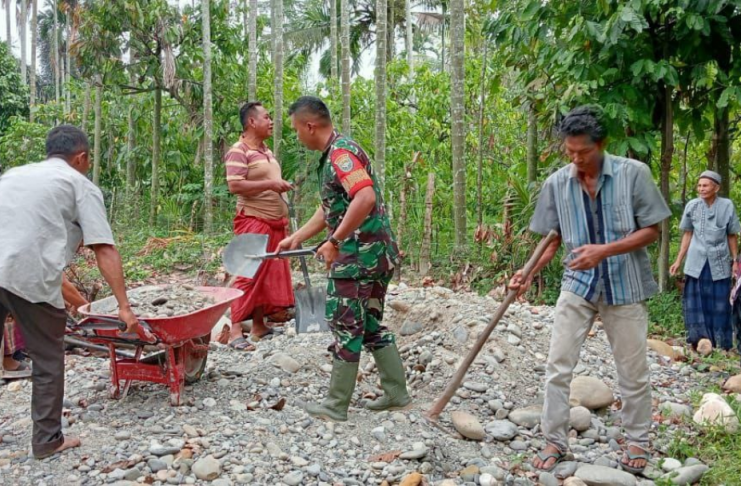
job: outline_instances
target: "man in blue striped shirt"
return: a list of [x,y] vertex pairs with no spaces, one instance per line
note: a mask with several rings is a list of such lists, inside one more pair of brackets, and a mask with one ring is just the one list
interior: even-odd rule
[[541,425],[548,444],[533,461],[535,468],[551,471],[568,452],[568,433],[570,414],[569,395],[573,370],[578,362],[580,350],[597,314],[601,316],[604,328],[611,345],[617,369],[622,402],[622,422],[627,436],[628,446],[621,461],[621,468],[634,473],[642,471],[650,457],[648,450],[651,405],[649,371],[646,356],[648,317],[645,300],[657,292],[646,247],[659,238],[659,223],[672,214],[652,179],[649,168],[642,162],[611,155],[604,151],[607,135],[598,110],[590,107],[574,108],[559,125],[565,151],[571,163],[550,176],[544,184],[530,226],[531,231],[544,235],[554,229],[561,235],[546,251],[527,281],[523,281],[518,271],[509,285],[523,292],[529,287],[533,276],[552,260],[562,241],[567,252],[560,296],[557,303],[546,372],[545,400]]

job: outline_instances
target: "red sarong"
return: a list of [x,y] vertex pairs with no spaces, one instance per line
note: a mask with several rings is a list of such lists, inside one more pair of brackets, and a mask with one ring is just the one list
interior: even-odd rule
[[[294,306],[294,297],[291,280],[290,263],[284,259],[265,259],[253,279],[239,277],[232,286],[243,291],[245,295],[231,304],[231,318],[233,322],[240,322],[251,318],[255,307],[262,306],[265,317],[288,307]],[[234,234],[256,233],[269,235],[268,241],[267,252],[274,252],[279,242],[287,236],[287,219],[283,218],[279,220],[267,220],[251,216],[246,216],[239,212],[234,220]]]

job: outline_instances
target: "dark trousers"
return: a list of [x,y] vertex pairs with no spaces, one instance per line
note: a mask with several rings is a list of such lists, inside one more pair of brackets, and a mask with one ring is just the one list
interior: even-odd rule
[[33,361],[32,384],[32,397],[31,412],[33,423],[32,451],[35,456],[44,456],[49,454],[60,446],[64,440],[61,424],[64,392],[64,337],[66,321],[65,311],[44,303],[32,303],[0,287],[0,332],[4,327],[4,322],[8,314],[12,315],[19,326],[26,344],[27,351]]

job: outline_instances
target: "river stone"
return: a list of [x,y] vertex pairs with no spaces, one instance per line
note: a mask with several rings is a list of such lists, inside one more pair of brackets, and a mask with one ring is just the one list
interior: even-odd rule
[[563,486],[588,486],[585,482],[580,479],[576,477],[569,477],[564,480]]
[[681,356],[672,346],[660,340],[648,339],[647,342],[648,347],[654,351],[661,356],[674,360],[679,359]]
[[693,417],[694,422],[701,425],[721,425],[730,433],[735,433],[739,427],[739,420],[730,406],[720,395],[713,393],[707,393],[702,398],[700,407]]
[[578,432],[583,432],[589,429],[591,425],[591,418],[592,418],[590,410],[585,407],[581,406],[574,407],[570,409],[570,426]]
[[552,474],[548,472],[541,472],[539,476],[539,480],[538,484],[542,486],[559,486],[559,482],[557,478]]
[[723,388],[725,391],[733,393],[741,393],[741,373],[730,378],[724,383]]
[[576,470],[575,476],[583,481],[589,486],[636,486],[636,477],[629,473],[608,467],[589,465],[585,465]]
[[661,465],[661,469],[665,472],[669,472],[673,471],[682,467],[682,463],[674,458],[665,458]]
[[660,412],[667,418],[683,418],[692,416],[692,409],[688,405],[680,404],[672,402],[663,402],[659,407]]
[[479,477],[479,485],[482,486],[495,486],[499,483],[498,482],[491,474],[485,473]]
[[591,410],[594,410],[606,407],[613,403],[614,397],[611,389],[603,382],[596,378],[588,376],[578,376],[572,380],[569,401],[572,407],[581,405]]
[[486,432],[498,441],[506,441],[511,439],[518,434],[518,429],[516,425],[508,420],[495,420],[486,424]]
[[508,420],[520,426],[531,428],[540,423],[542,412],[542,405],[534,405],[531,406],[511,411],[508,416]]
[[485,436],[484,430],[477,418],[469,413],[461,411],[455,411],[451,413],[451,418],[454,428],[463,436],[469,439],[479,441],[483,440]]
[[679,468],[662,476],[661,479],[671,480],[671,484],[679,486],[696,484],[709,469],[708,465],[700,464],[699,465],[687,466]]
[[192,471],[198,479],[211,481],[219,477],[221,473],[221,463],[211,455],[209,455],[198,460],[193,464]]
[[420,322],[416,320],[406,320],[403,324],[399,332],[403,336],[408,336],[416,334],[420,332],[424,329],[424,325]]
[[300,485],[303,480],[303,473],[296,471],[288,474],[283,477],[282,481],[289,486],[296,486]]
[[463,327],[459,326],[453,332],[453,336],[456,340],[457,341],[462,344],[465,344],[468,340],[469,335],[467,330]]
[[270,358],[270,362],[274,365],[292,374],[297,372],[301,368],[301,364],[293,358],[284,353],[277,353]]

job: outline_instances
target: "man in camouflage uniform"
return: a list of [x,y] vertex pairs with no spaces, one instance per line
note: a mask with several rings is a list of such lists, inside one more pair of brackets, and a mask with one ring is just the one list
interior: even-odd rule
[[373,353],[379,372],[384,396],[365,405],[373,411],[404,409],[412,403],[407,391],[405,372],[392,332],[382,324],[385,297],[399,254],[385,209],[380,188],[376,181],[369,158],[358,144],[334,130],[328,108],[319,98],[305,96],[298,99],[289,109],[292,126],[296,130],[299,141],[309,149],[323,152],[318,171],[320,186],[321,206],[304,226],[277,245],[280,250],[294,249],[302,242],[328,228],[329,238],[318,248],[317,257],[325,261],[329,272],[327,291],[326,317],[336,339],[331,347],[334,357],[330,388],[324,402],[306,405],[309,415],[327,420],[345,421],[355,384],[362,346]]

